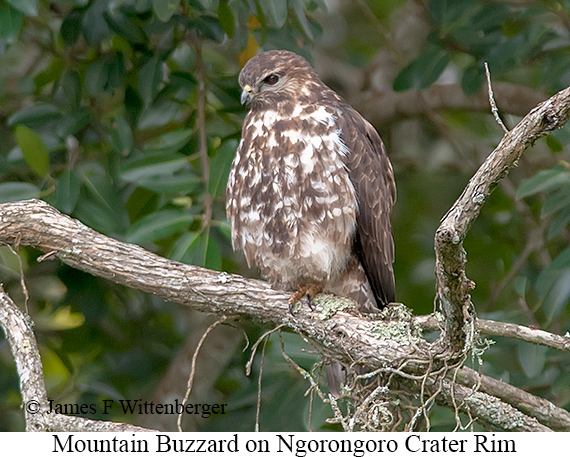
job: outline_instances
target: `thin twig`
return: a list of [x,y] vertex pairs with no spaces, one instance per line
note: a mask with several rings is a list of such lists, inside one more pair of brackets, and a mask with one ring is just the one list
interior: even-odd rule
[[499,115],[497,106],[494,99],[494,94],[492,89],[490,71],[486,61],[484,64],[487,79],[488,89],[489,101],[491,106],[491,110],[497,123],[501,126],[505,133],[508,133],[509,131],[501,120]]
[[[308,371],[298,365],[286,352],[284,346],[284,342],[282,338],[281,331],[279,335],[280,342],[282,355],[289,365],[299,372],[303,378],[308,379],[311,385],[311,388],[315,390],[323,402],[327,402],[326,397],[319,387],[318,383]],[[307,394],[305,392],[305,397]]]
[[[217,326],[222,323],[226,320],[226,316],[222,316],[222,317],[209,326],[204,333],[201,338],[197,346],[192,359],[191,370],[190,375],[188,381],[187,390],[184,398],[182,404],[185,405],[190,395],[192,390],[195,373],[197,358],[199,354],[201,348],[206,338],[213,329]],[[184,410],[178,416],[177,425],[178,431],[182,432],[182,421]]]
[[256,414],[255,431],[258,432],[260,431],[259,426],[260,413],[261,401],[261,388],[262,382],[263,366],[265,354],[266,347],[270,336],[268,336],[265,340],[263,345],[261,358],[260,363],[260,368],[258,378],[258,390],[257,397]]
[[260,337],[258,339],[252,347],[251,351],[251,355],[246,365],[246,376],[250,376],[254,357],[258,346],[265,337],[285,326],[285,324],[281,324],[276,327],[267,331]]
[[204,205],[203,226],[205,230],[209,231],[212,217],[212,198],[209,191],[210,173],[210,166],[209,162],[205,114],[206,96],[206,74],[202,54],[202,45],[197,39],[195,43],[196,59],[196,72],[198,83],[197,119],[196,119],[200,148],[200,162],[205,191],[204,192]]
[[24,296],[24,307],[27,315],[29,312],[28,305],[29,299],[29,295],[25,280],[25,277],[23,267],[23,263],[21,257],[18,253],[16,249],[19,249],[19,240],[15,244],[16,248],[12,247],[12,245],[8,244],[7,245],[11,252],[15,255],[18,260],[19,264],[20,280],[21,285]]

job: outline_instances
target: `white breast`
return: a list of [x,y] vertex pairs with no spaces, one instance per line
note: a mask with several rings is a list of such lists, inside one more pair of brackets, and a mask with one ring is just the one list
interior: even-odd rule
[[[275,111],[269,110],[259,119],[251,119],[244,129],[244,136],[233,164],[228,183],[228,217],[232,225],[232,238],[234,247],[243,249],[249,264],[259,267],[263,276],[273,283],[282,287],[294,288],[301,284],[312,281],[328,282],[343,270],[351,254],[356,218],[356,203],[355,192],[343,161],[347,150],[341,138],[341,132],[335,128],[335,117],[322,106],[308,114],[298,113],[293,124],[291,117],[283,118]],[[258,135],[264,135],[263,149],[253,146]]]

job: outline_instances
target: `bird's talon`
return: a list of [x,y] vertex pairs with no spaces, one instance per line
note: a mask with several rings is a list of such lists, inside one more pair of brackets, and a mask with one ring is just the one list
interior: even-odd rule
[[290,297],[288,301],[289,305],[289,310],[293,315],[305,304],[309,307],[311,311],[315,311],[316,308],[313,302],[313,298],[322,291],[322,285],[314,283],[311,283],[301,287]]
[[301,307],[301,302],[296,298],[296,294],[295,294],[289,298],[288,303],[289,311],[292,315],[296,314]]
[[305,297],[306,302],[311,311],[315,311],[316,307],[313,302],[310,295],[308,294],[306,294]]

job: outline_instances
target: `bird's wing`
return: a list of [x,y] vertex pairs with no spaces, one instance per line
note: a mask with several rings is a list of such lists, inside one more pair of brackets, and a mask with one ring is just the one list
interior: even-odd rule
[[395,301],[395,283],[393,270],[394,254],[394,245],[391,222],[391,211],[396,199],[396,190],[392,167],[387,155],[385,147],[377,131],[356,111],[347,105],[338,118],[344,142],[347,148],[346,163],[350,178],[355,190],[358,208],[357,219],[357,229],[355,241],[355,250],[365,270],[378,305],[381,308]]

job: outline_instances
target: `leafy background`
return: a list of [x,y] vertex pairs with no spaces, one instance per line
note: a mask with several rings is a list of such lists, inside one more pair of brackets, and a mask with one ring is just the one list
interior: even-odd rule
[[[243,255],[232,253],[224,207],[224,188],[245,113],[240,106],[237,76],[242,65],[259,50],[291,49],[307,57],[327,82],[374,123],[387,144],[398,184],[398,200],[393,217],[397,254],[397,298],[420,314],[434,310],[433,235],[438,223],[476,169],[503,136],[488,107],[460,102],[485,91],[484,61],[489,63],[500,111],[510,128],[538,101],[570,84],[570,1],[399,0],[342,2],[333,0],[0,0],[0,202],[39,197],[105,235],[140,245],[175,260],[255,277],[244,265]],[[23,308],[25,301],[20,284],[20,268],[24,271],[30,297],[27,304],[41,349],[49,396],[60,403],[101,405],[103,399],[136,399],[164,401],[168,393],[184,391],[191,351],[212,318],[110,283],[52,261],[37,262],[38,251],[20,248],[18,257],[5,245],[0,248],[0,281]],[[560,334],[570,331],[570,250],[569,246],[570,198],[569,132],[567,127],[537,142],[490,198],[465,242],[469,258],[468,275],[478,284],[472,295],[479,317],[532,325]],[[253,343],[266,329],[244,322],[239,328],[225,326],[206,342],[198,362],[195,402],[228,404],[228,414],[188,420],[186,430],[254,430],[260,358],[258,351],[250,377],[244,373],[250,354],[244,335]],[[545,397],[564,408],[570,408],[570,356],[521,342],[499,339],[483,356],[483,372]],[[284,361],[276,334],[266,346],[262,377],[261,430],[335,429],[323,421],[331,414],[327,406],[303,396],[309,385]],[[17,374],[6,340],[0,340],[0,430],[24,430]],[[317,360],[299,337],[283,335],[286,352],[307,369]],[[100,411],[88,417],[133,422],[173,429],[173,419],[123,415],[117,410],[105,417]],[[435,407],[431,413],[432,430],[450,430],[456,423],[451,412]],[[426,95],[420,104],[389,105],[414,90],[426,94],[457,94],[438,103]],[[517,91],[508,101],[501,97],[504,86]],[[511,109],[514,98],[528,109]]]

